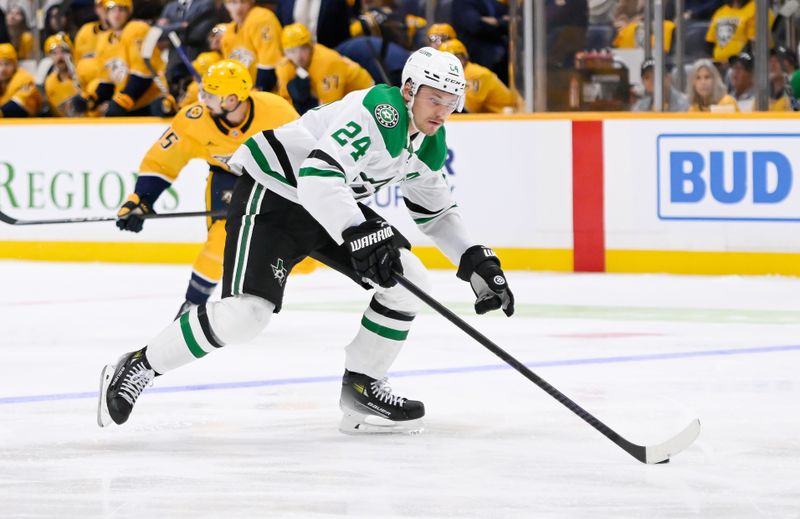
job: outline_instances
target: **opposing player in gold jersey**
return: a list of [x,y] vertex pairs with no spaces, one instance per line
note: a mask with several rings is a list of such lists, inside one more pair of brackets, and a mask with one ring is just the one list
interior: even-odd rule
[[356,63],[321,44],[314,43],[310,31],[302,24],[296,23],[288,25],[283,29],[282,44],[286,58],[282,60],[277,70],[280,95],[293,103],[298,112],[302,114],[314,107],[341,99],[348,93],[373,86],[373,79],[366,70]]
[[7,117],[32,117],[37,115],[41,106],[42,100],[32,75],[18,66],[18,59],[16,51],[10,43],[1,43],[0,48],[0,118]]
[[[136,232],[142,230],[143,220],[139,215],[153,212],[153,205],[158,198],[172,183],[191,159],[204,159],[209,165],[206,192],[206,209],[211,210],[226,209],[236,176],[230,172],[227,161],[240,144],[256,133],[278,127],[297,118],[297,113],[288,102],[271,93],[251,92],[252,84],[249,72],[242,64],[232,60],[223,60],[210,67],[204,76],[200,96],[202,102],[189,105],[180,111],[159,140],[152,145],[142,161],[134,192],[119,210],[117,225],[120,229]],[[195,262],[185,301],[179,313],[206,301],[221,278],[225,236],[225,218],[215,217],[207,220],[208,238]]]
[[280,44],[282,28],[279,21],[273,12],[263,7],[256,6],[253,0],[225,0],[225,6],[233,21],[229,23],[223,34],[221,43],[223,58],[236,60],[244,64],[249,69],[255,88],[262,91],[273,91],[276,84],[275,68],[282,57]]
[[466,111],[472,113],[498,113],[511,111],[514,105],[514,98],[512,93],[494,72],[485,67],[469,61],[467,50],[463,43],[457,39],[449,39],[440,45],[439,50],[452,53],[460,60],[464,69],[467,84],[465,104]]
[[174,101],[158,85],[158,81],[164,82],[163,74],[164,64],[157,52],[153,56],[149,67],[141,51],[142,43],[150,28],[146,22],[130,19],[132,12],[132,0],[104,0],[110,30],[101,34],[97,44],[96,55],[101,71],[100,81],[96,89],[87,96],[86,103],[89,110],[108,102],[104,115],[109,116],[142,115],[163,115],[170,112],[174,113]]

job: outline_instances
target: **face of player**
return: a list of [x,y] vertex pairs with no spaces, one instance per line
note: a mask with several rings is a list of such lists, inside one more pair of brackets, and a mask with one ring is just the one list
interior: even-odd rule
[[66,70],[67,66],[66,61],[67,51],[62,47],[57,47],[50,52],[49,55],[52,60],[54,65],[61,71]]
[[201,90],[199,96],[200,99],[210,112],[215,116],[222,116],[235,109],[239,104],[238,98],[234,95],[230,95],[223,99],[221,96],[210,94],[204,90]]
[[705,67],[701,67],[695,76],[694,87],[698,95],[705,99],[711,97],[713,90],[713,74]]
[[241,24],[244,20],[252,6],[254,5],[252,0],[227,0],[225,3],[225,7],[234,22]]
[[[423,85],[417,92],[412,109],[412,115],[414,123],[417,129],[427,135],[433,135],[442,126],[457,107],[459,99],[457,95],[445,92]],[[404,91],[404,94],[408,95],[411,86],[407,86]]]
[[308,44],[296,47],[285,49],[284,52],[285,56],[295,64],[295,66],[308,69],[311,60],[312,48]]
[[428,46],[438,50],[441,45],[446,41],[449,40],[449,36],[442,34],[432,34],[427,36]]
[[127,22],[130,16],[130,11],[126,7],[114,6],[107,10],[107,18],[109,27],[114,31],[121,30]]
[[9,81],[14,74],[16,70],[16,65],[13,61],[4,59],[0,59],[0,82],[5,82]]

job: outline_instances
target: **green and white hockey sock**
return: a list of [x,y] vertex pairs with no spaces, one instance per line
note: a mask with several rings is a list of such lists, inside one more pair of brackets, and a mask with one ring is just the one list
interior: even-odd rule
[[363,315],[360,328],[355,338],[346,348],[346,355],[345,368],[349,371],[364,374],[376,379],[384,378],[400,351],[409,332],[414,316],[387,308],[373,298],[369,307]]

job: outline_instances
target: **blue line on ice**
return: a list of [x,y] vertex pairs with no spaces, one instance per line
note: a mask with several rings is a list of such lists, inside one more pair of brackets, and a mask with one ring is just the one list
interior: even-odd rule
[[[743,348],[677,352],[607,357],[598,357],[532,362],[524,363],[529,368],[570,366],[683,359],[688,358],[800,351],[800,345],[786,345]],[[147,393],[173,393],[193,391],[218,390],[319,383],[341,381],[341,375],[231,382],[148,388]],[[506,364],[495,364],[491,365],[453,367],[390,372],[391,377],[407,377],[470,373],[490,371],[508,370],[512,368]],[[97,391],[53,394],[0,397],[0,405],[97,398]]]

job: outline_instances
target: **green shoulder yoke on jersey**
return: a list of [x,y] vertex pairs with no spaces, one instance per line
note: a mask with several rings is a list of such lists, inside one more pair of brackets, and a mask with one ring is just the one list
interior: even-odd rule
[[385,85],[378,85],[371,88],[362,101],[363,105],[369,112],[374,119],[380,131],[387,150],[393,158],[398,157],[407,145],[408,137],[408,113],[400,88]]
[[420,160],[425,164],[433,171],[438,171],[444,166],[447,154],[446,135],[444,125],[433,135],[426,136],[423,141],[420,147],[416,153]]

